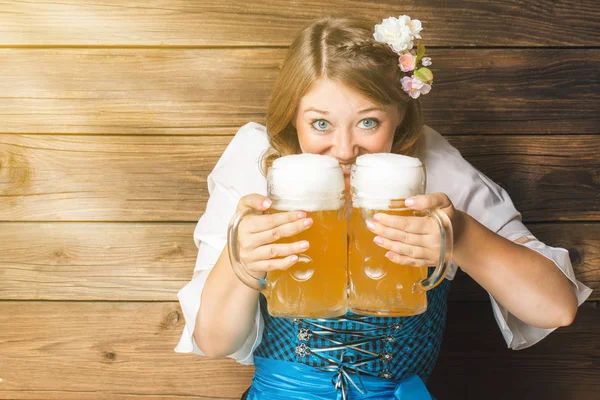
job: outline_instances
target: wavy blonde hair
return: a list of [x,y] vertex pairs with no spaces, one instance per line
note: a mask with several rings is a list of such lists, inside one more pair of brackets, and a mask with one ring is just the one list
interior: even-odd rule
[[411,98],[402,88],[401,79],[404,75],[398,66],[398,55],[393,52],[387,44],[375,41],[373,37],[375,22],[342,14],[336,14],[316,19],[304,27],[291,45],[282,63],[271,94],[266,115],[266,126],[271,147],[263,156],[261,163],[264,175],[275,159],[285,155],[301,153],[297,131],[293,124],[300,100],[307,92],[313,82],[324,77],[341,83],[378,105],[397,104],[399,113],[405,117],[396,129],[391,152],[399,154],[412,155],[418,151],[423,127],[423,115],[419,100]]

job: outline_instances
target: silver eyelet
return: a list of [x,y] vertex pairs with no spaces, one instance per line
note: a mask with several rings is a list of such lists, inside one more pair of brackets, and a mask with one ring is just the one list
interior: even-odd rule
[[297,336],[299,341],[308,341],[312,336],[313,335],[310,329],[304,328],[300,328]]
[[302,357],[303,357],[309,354],[310,352],[310,348],[304,343],[302,343],[296,347],[295,352]]
[[379,353],[379,357],[381,358],[383,363],[387,363],[393,359],[393,354],[387,351],[382,351],[384,352]]
[[381,338],[382,341],[388,343],[394,342],[396,340],[395,337],[394,337],[390,335],[387,335]]
[[392,379],[392,373],[387,370],[381,370],[378,375],[381,378],[388,379]]

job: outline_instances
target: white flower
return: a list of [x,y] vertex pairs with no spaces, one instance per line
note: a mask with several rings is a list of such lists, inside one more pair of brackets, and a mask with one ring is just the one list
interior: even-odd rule
[[426,66],[430,66],[432,64],[431,59],[430,57],[423,57],[421,60],[422,65],[428,67]]
[[421,23],[418,19],[412,20],[408,15],[403,15],[398,18],[393,17],[389,17],[383,20],[381,24],[376,24],[373,36],[376,41],[386,43],[391,46],[394,51],[398,53],[412,49],[414,44],[414,39],[421,39],[419,33],[422,29]]

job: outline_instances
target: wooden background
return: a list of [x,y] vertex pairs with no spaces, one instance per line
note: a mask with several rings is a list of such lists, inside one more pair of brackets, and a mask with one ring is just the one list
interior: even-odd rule
[[263,123],[269,93],[287,47],[301,24],[337,9],[375,19],[407,14],[424,22],[423,43],[428,47],[436,79],[432,93],[423,99],[428,124],[446,136],[470,162],[506,189],[532,232],[549,245],[568,248],[579,280],[596,289],[571,326],[559,329],[537,345],[522,351],[508,350],[493,317],[488,295],[461,272],[452,285],[448,324],[439,364],[431,380],[431,392],[439,399],[599,399],[600,390],[600,142],[599,114],[600,8],[596,0],[532,1],[334,1],[306,2],[271,0],[241,1],[131,0],[0,1],[0,399],[237,399],[250,383],[253,369],[229,359],[214,360],[173,352],[185,323],[175,294],[191,277],[197,251],[191,236],[207,200],[206,177],[233,135],[247,121]]

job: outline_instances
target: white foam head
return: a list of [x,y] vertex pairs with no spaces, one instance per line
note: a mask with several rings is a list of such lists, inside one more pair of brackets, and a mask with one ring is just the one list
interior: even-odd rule
[[275,160],[268,173],[268,189],[269,197],[273,198],[275,202],[274,207],[279,210],[302,210],[306,211],[329,210],[337,210],[343,206],[344,179],[342,170],[337,160],[329,156],[307,153],[284,156]]
[[352,168],[351,182],[353,206],[374,209],[390,209],[390,200],[407,198],[415,195],[425,193],[426,185],[426,175],[425,168],[421,161],[417,158],[391,153],[364,154],[357,158],[356,163]]

